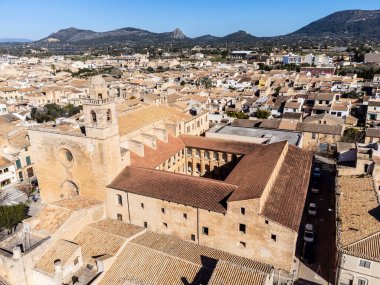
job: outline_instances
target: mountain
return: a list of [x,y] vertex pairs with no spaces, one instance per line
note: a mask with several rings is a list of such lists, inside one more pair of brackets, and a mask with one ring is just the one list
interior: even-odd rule
[[62,46],[82,46],[87,47],[115,45],[128,45],[138,47],[144,46],[171,45],[177,46],[206,45],[226,45],[239,47],[257,45],[277,45],[286,44],[291,45],[314,44],[318,45],[323,43],[334,44],[364,43],[369,42],[380,43],[380,10],[348,10],[334,13],[311,23],[292,33],[280,36],[270,37],[256,37],[244,31],[240,31],[221,37],[206,35],[194,38],[187,37],[181,30],[177,28],[171,32],[156,33],[141,29],[129,27],[119,29],[105,32],[98,32],[73,28],[64,29],[52,34],[45,38],[32,43],[37,46],[46,46],[50,48],[56,49]]
[[29,39],[17,38],[0,38],[0,43],[20,43],[27,42],[31,42],[33,41]]
[[89,30],[84,30],[73,28],[63,29],[51,34],[47,37],[40,40],[34,43],[42,45],[47,44],[70,44],[91,45],[119,43],[153,44],[162,43],[167,43],[186,40],[187,38],[180,29],[176,28],[173,32],[156,33],[145,30],[129,27],[105,32],[96,32]]
[[292,33],[288,36],[298,36],[321,37],[333,37],[352,38],[356,37],[380,39],[380,10],[348,10],[334,13],[311,23]]

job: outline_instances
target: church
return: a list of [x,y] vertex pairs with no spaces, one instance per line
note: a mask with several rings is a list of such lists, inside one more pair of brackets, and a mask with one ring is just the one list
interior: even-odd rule
[[[44,280],[47,271],[51,272],[51,280],[62,280],[72,275],[85,265],[85,239],[78,238],[84,230],[103,246],[96,234],[100,230],[115,238],[119,237],[121,241],[101,254],[87,254],[97,271],[101,284],[156,284],[142,281],[146,276],[139,278],[127,269],[124,275],[117,271],[125,265],[131,259],[126,248],[133,252],[142,246],[152,249],[162,242],[170,247],[170,241],[180,252],[181,245],[187,251],[198,252],[200,248],[209,250],[216,261],[215,266],[200,265],[210,271],[202,282],[190,284],[236,284],[232,283],[216,283],[223,270],[223,262],[227,262],[230,272],[235,259],[241,276],[256,272],[254,284],[272,284],[274,276],[284,281],[291,279],[298,265],[295,256],[296,244],[308,188],[313,158],[311,153],[285,142],[264,145],[210,138],[199,135],[208,130],[208,112],[182,112],[170,106],[149,106],[123,114],[117,113],[114,98],[110,97],[102,76],[91,78],[90,97],[83,100],[84,123],[78,127],[62,124],[29,128],[32,157],[39,182],[42,201],[51,214],[60,206],[72,212],[54,230],[67,226],[60,236],[54,239],[62,249],[66,248],[72,255],[56,258],[59,253],[48,246],[39,253],[40,258],[48,261],[48,265],[39,263],[34,266],[32,275],[39,280]],[[34,230],[41,222],[41,216],[26,222]],[[74,217],[75,212],[77,219],[71,233],[68,221]],[[114,257],[109,265],[98,256]],[[69,268],[62,264],[63,260],[69,261],[72,256],[73,260]],[[83,257],[78,260],[74,257],[82,250]],[[122,283],[139,279],[141,283]],[[108,283],[103,280],[125,280]],[[124,229],[115,234],[116,228]],[[226,257],[215,258],[223,253]],[[152,261],[147,257],[146,264]],[[131,234],[119,234],[123,231]],[[125,248],[120,246],[125,241]]]

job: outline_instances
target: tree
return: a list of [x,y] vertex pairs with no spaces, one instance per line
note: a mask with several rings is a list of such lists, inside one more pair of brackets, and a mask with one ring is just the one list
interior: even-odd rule
[[270,116],[270,112],[266,110],[259,110],[261,109],[257,110],[256,115],[257,118],[262,119],[266,119]]
[[227,57],[229,53],[228,50],[223,50],[221,53],[221,57],[224,58],[226,58]]
[[341,142],[350,142],[348,143],[363,142],[364,140],[365,134],[364,132],[354,128],[347,128],[344,132],[344,133],[341,139]]
[[212,82],[210,78],[208,77],[203,77],[200,82],[200,84],[205,86],[206,89],[210,89],[212,86]]
[[35,120],[35,116],[37,111],[37,108],[36,107],[32,107],[31,110],[31,111],[30,115],[32,120]]
[[249,115],[244,113],[245,112],[238,111],[240,112],[227,112],[227,114],[229,117],[233,117],[239,119],[248,119],[249,117]]
[[60,106],[54,103],[52,104],[46,104],[42,110],[38,109],[40,110],[31,111],[31,118],[35,120],[39,123],[54,121],[58,118],[61,117],[70,117],[80,112],[81,108],[81,106],[75,106],[71,104],[68,104],[63,107]]
[[10,233],[15,229],[18,224],[28,217],[28,212],[29,208],[26,204],[22,203],[20,203],[20,204],[8,206],[0,206],[0,228],[4,228],[9,230],[7,231]]
[[66,116],[70,117],[80,112],[80,107],[76,106],[75,106],[72,104],[67,104],[67,105],[63,107],[64,111],[65,111],[65,115],[68,115]]
[[152,73],[156,72],[155,71],[150,65],[147,69],[147,72]]
[[51,64],[51,69],[53,70],[54,74],[55,76],[56,74],[56,66],[53,64]]

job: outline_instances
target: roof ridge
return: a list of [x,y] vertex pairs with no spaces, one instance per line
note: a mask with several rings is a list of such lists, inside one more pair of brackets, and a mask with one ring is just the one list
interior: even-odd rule
[[367,236],[359,240],[355,241],[351,243],[341,247],[342,249],[347,250],[347,248],[353,246],[357,244],[365,241],[377,235],[379,235],[380,238],[380,231],[377,231],[377,232],[370,234]]
[[156,169],[151,168],[147,168],[139,166],[126,166],[126,168],[131,168],[145,170],[153,172],[162,173],[164,173],[168,175],[180,177],[186,177],[187,179],[198,180],[198,181],[201,180],[216,184],[221,184],[236,187],[236,188],[239,186],[232,184],[228,183],[224,181],[218,180],[213,179],[199,176],[194,176],[182,173]]
[[[137,243],[132,240],[127,243],[127,246],[129,242],[130,243],[139,247],[145,248],[154,252],[157,252],[163,254],[163,255],[171,257],[185,262],[188,263],[192,264],[199,267],[204,267],[202,264],[200,265],[193,262],[189,260],[178,257],[179,256],[172,255],[163,251],[149,247],[149,246]],[[161,236],[163,235],[159,234],[157,234]],[[181,239],[180,241],[182,241]],[[206,266],[205,268],[207,268]]]
[[95,230],[103,232],[117,237],[122,238],[125,240],[129,239],[121,235],[119,235],[115,233],[103,230],[92,226],[94,224],[96,223],[94,223],[92,224],[90,224],[84,227],[83,229],[85,229],[87,226],[87,228],[91,228]]
[[[234,267],[236,267],[239,269],[249,271],[254,273],[258,273],[263,275],[267,275],[268,274],[255,268],[251,268],[246,266],[235,263],[224,259],[218,259],[217,265],[218,267],[219,262],[222,263],[226,263]],[[265,263],[260,261],[254,260],[254,261],[259,263],[272,269],[273,271],[274,267],[272,265],[268,264]]]

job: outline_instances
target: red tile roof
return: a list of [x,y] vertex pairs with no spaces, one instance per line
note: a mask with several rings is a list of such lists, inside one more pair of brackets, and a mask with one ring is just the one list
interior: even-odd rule
[[[201,137],[183,135],[177,138],[169,136],[169,143],[158,142],[156,150],[145,147],[145,157],[141,158],[132,153],[132,166],[125,168],[108,187],[119,190],[199,208],[222,213],[226,212],[226,202],[261,198],[262,194],[280,159],[281,155],[286,155],[278,171],[277,177],[263,206],[261,215],[295,231],[298,230],[306,197],[312,160],[312,153],[288,144],[286,141],[267,145],[262,145]],[[185,147],[191,147],[244,155],[243,157],[224,182],[198,177],[152,169],[180,150]]]
[[238,188],[233,192],[228,201],[236,201],[260,198],[272,174],[277,163],[288,142],[284,141],[282,142],[276,143],[264,146],[244,156],[226,179],[225,182],[238,186]]
[[181,150],[185,148],[185,145],[181,137],[175,137],[169,134],[168,135],[168,144],[158,139],[156,141],[156,149],[151,148],[145,145],[144,146],[144,158],[132,152],[130,156],[131,158],[131,165],[138,167],[155,168]]
[[157,170],[133,167],[127,167],[107,186],[111,188],[153,198],[160,199],[176,203],[199,208],[222,213],[226,212],[225,198],[238,187],[224,182],[205,178],[189,176],[182,174]]
[[274,184],[260,214],[297,232],[298,231],[307,194],[311,168],[312,160],[312,153],[298,148],[289,144],[289,148],[281,168]]
[[215,151],[219,151],[228,153],[237,154],[247,154],[257,149],[263,147],[258,144],[249,143],[219,139],[209,138],[199,136],[181,135],[182,138],[186,146],[195,148],[204,149]]

